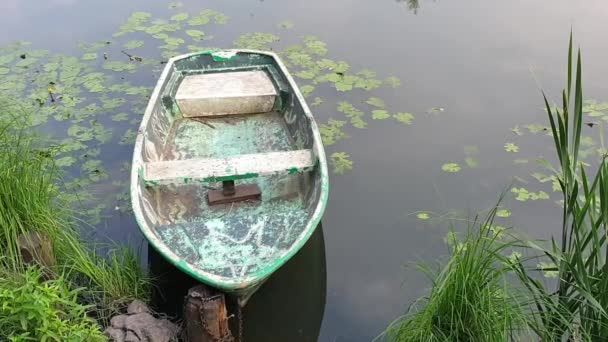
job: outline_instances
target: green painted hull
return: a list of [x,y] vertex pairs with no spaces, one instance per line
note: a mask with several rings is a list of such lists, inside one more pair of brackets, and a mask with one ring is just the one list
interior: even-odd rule
[[[319,224],[327,202],[329,186],[326,159],[318,128],[306,103],[297,86],[278,57],[273,53],[245,50],[227,50],[223,51],[208,51],[175,57],[169,61],[152,95],[140,127],[135,145],[131,181],[131,196],[134,213],[140,228],[152,247],[182,271],[210,286],[248,298],[268,277],[301,249]],[[147,163],[200,158],[225,158],[242,155],[298,150],[311,150],[315,161],[314,166],[303,171],[260,175],[237,180],[237,184],[256,183],[262,191],[262,201],[238,202],[209,206],[206,200],[209,191],[221,185],[212,179],[186,180],[181,184],[149,184],[143,176]],[[216,72],[248,71],[263,70],[268,74],[279,92],[271,112],[252,115],[214,117],[199,119],[183,117],[175,100],[175,92],[185,76]]]

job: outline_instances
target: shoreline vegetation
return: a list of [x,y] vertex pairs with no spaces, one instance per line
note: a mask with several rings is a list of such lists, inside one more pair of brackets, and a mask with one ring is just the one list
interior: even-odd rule
[[[562,107],[552,106],[543,94],[559,166],[555,168],[545,163],[557,179],[562,195],[562,225],[560,231],[554,234],[550,241],[531,241],[518,238],[517,233],[503,229],[495,229],[494,220],[498,206],[494,207],[482,223],[473,225],[463,242],[451,241],[451,253],[448,261],[438,274],[423,266],[418,267],[431,279],[432,284],[428,295],[415,303],[410,311],[390,325],[378,339],[390,341],[525,341],[530,340],[553,341],[608,341],[608,225],[608,165],[604,154],[597,165],[590,165],[579,159],[583,113],[582,68],[580,49],[574,64],[571,33],[568,54],[567,85],[562,94]],[[557,274],[557,281],[547,284],[542,280],[542,272]]]
[[[77,228],[75,216],[64,199],[62,186],[62,174],[55,164],[56,147],[46,141],[44,137],[35,135],[29,127],[29,113],[17,104],[2,99],[0,121],[0,228],[0,303],[0,330],[3,336],[9,336],[16,341],[103,341],[102,326],[106,326],[111,316],[124,311],[129,302],[136,299],[148,301],[152,282],[140,267],[138,257],[128,248],[103,248],[109,251],[105,257],[96,253],[97,247],[83,241]],[[45,251],[35,250],[26,259],[21,248],[34,238],[51,247]]]

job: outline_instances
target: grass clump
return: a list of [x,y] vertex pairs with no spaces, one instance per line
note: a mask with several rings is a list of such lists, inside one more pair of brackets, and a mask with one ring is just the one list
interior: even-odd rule
[[434,274],[428,267],[418,267],[432,279],[432,286],[428,297],[423,300],[423,308],[407,315],[390,325],[383,336],[386,340],[407,342],[461,341],[508,341],[513,334],[525,326],[526,315],[516,295],[511,291],[506,278],[509,267],[503,253],[511,245],[499,240],[500,236],[493,227],[496,208],[481,222],[475,221],[476,229],[470,231],[462,243],[452,241],[451,254],[448,262],[438,274]]
[[[33,134],[28,123],[28,113],[17,106],[0,106],[4,111],[0,116],[0,272],[13,275],[15,279],[32,280],[28,275],[29,269],[25,264],[20,252],[19,237],[32,232],[44,234],[52,242],[55,264],[45,267],[45,272],[55,279],[71,289],[79,288],[77,295],[79,302],[89,304],[95,317],[106,323],[110,315],[120,312],[131,300],[140,299],[145,301],[149,300],[150,280],[140,266],[138,258],[129,248],[111,248],[106,257],[97,254],[94,247],[84,241],[81,237],[69,204],[61,194],[61,174],[55,164],[55,157],[58,150],[40,137]],[[70,297],[64,300],[76,306],[74,298],[69,291]],[[68,294],[59,290],[58,294]]]
[[39,281],[43,275],[41,270],[31,266],[21,273],[10,272],[0,275],[0,330],[2,336],[9,337],[9,341],[105,341],[106,339],[103,335],[98,324],[87,316],[90,308],[84,305],[78,304],[77,299],[82,289],[71,289],[71,284],[62,277],[43,282]]

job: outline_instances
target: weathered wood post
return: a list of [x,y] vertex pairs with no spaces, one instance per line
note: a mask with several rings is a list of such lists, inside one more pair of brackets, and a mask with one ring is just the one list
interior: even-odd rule
[[193,342],[234,342],[235,340],[230,330],[226,305],[226,300],[224,294],[216,290],[210,288],[204,285],[197,285],[189,290],[184,305],[184,311],[185,333],[188,341]]

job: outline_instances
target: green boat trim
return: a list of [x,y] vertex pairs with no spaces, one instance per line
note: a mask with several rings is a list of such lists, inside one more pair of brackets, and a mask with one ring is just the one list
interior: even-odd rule
[[[319,130],[307,104],[293,79],[277,55],[271,52],[248,50],[213,50],[179,56],[169,60],[153,92],[136,138],[131,179],[131,195],[134,214],[141,231],[152,246],[171,263],[192,277],[226,292],[234,292],[242,296],[248,296],[279,268],[301,249],[313,233],[320,222],[326,207],[329,191],[327,164]],[[193,239],[185,238],[187,232],[195,229],[206,230],[212,224],[223,224],[220,214],[210,213],[205,221],[197,222],[198,228],[190,221],[186,227],[177,217],[165,228],[159,222],[164,221],[150,216],[153,194],[160,197],[166,196],[163,191],[154,189],[165,186],[156,181],[146,181],[144,173],[146,161],[144,156],[160,159],[159,153],[149,146],[150,136],[155,134],[150,127],[171,126],[171,130],[188,131],[190,122],[174,129],[182,114],[180,107],[169,94],[175,94],[180,81],[188,75],[200,73],[201,60],[217,62],[216,67],[204,69],[203,72],[226,72],[232,70],[231,64],[247,59],[254,62],[260,61],[259,65],[239,65],[234,70],[263,70],[271,76],[279,90],[273,108],[279,110],[287,108],[289,99],[302,111],[294,114],[295,110],[282,112],[278,117],[288,121],[305,120],[313,141],[309,141],[302,131],[294,132],[292,145],[308,145],[316,158],[315,164],[311,167],[289,167],[265,178],[251,173],[235,176],[194,178],[182,177],[182,185],[169,185],[170,190],[188,192],[193,187],[228,179],[237,179],[246,182],[258,182],[265,185],[283,182],[288,183],[303,180],[289,177],[310,177],[302,182],[312,184],[316,189],[308,189],[310,203],[303,201],[279,202],[273,209],[277,209],[276,215],[271,211],[262,213],[266,221],[273,220],[275,226],[282,226],[279,222],[301,225],[301,231],[285,250],[276,255],[271,253],[272,260],[265,259],[249,273],[246,267],[241,268],[242,276],[232,276],[209,271],[201,267],[201,263],[184,257],[184,253],[177,251],[176,246],[182,251],[191,250],[200,254],[201,246],[188,245]],[[251,208],[240,208],[233,211],[230,206],[229,214],[253,225],[256,218]],[[267,141],[273,144],[280,132],[269,132]],[[275,188],[272,186],[262,186],[262,190]],[[177,241],[173,246],[169,246],[167,241]],[[293,150],[307,146],[291,146]],[[174,132],[166,132],[167,135],[180,135]],[[216,267],[222,260],[213,260]],[[220,255],[233,250],[218,251]],[[180,64],[180,70],[176,71],[175,64]],[[178,211],[180,205],[176,205],[173,211]],[[164,107],[162,118],[159,109]],[[144,196],[150,196],[145,201],[141,201]],[[158,203],[167,203],[164,199]],[[217,121],[218,128],[222,121]],[[253,125],[258,124],[251,119]],[[230,127],[226,126],[229,133]]]

